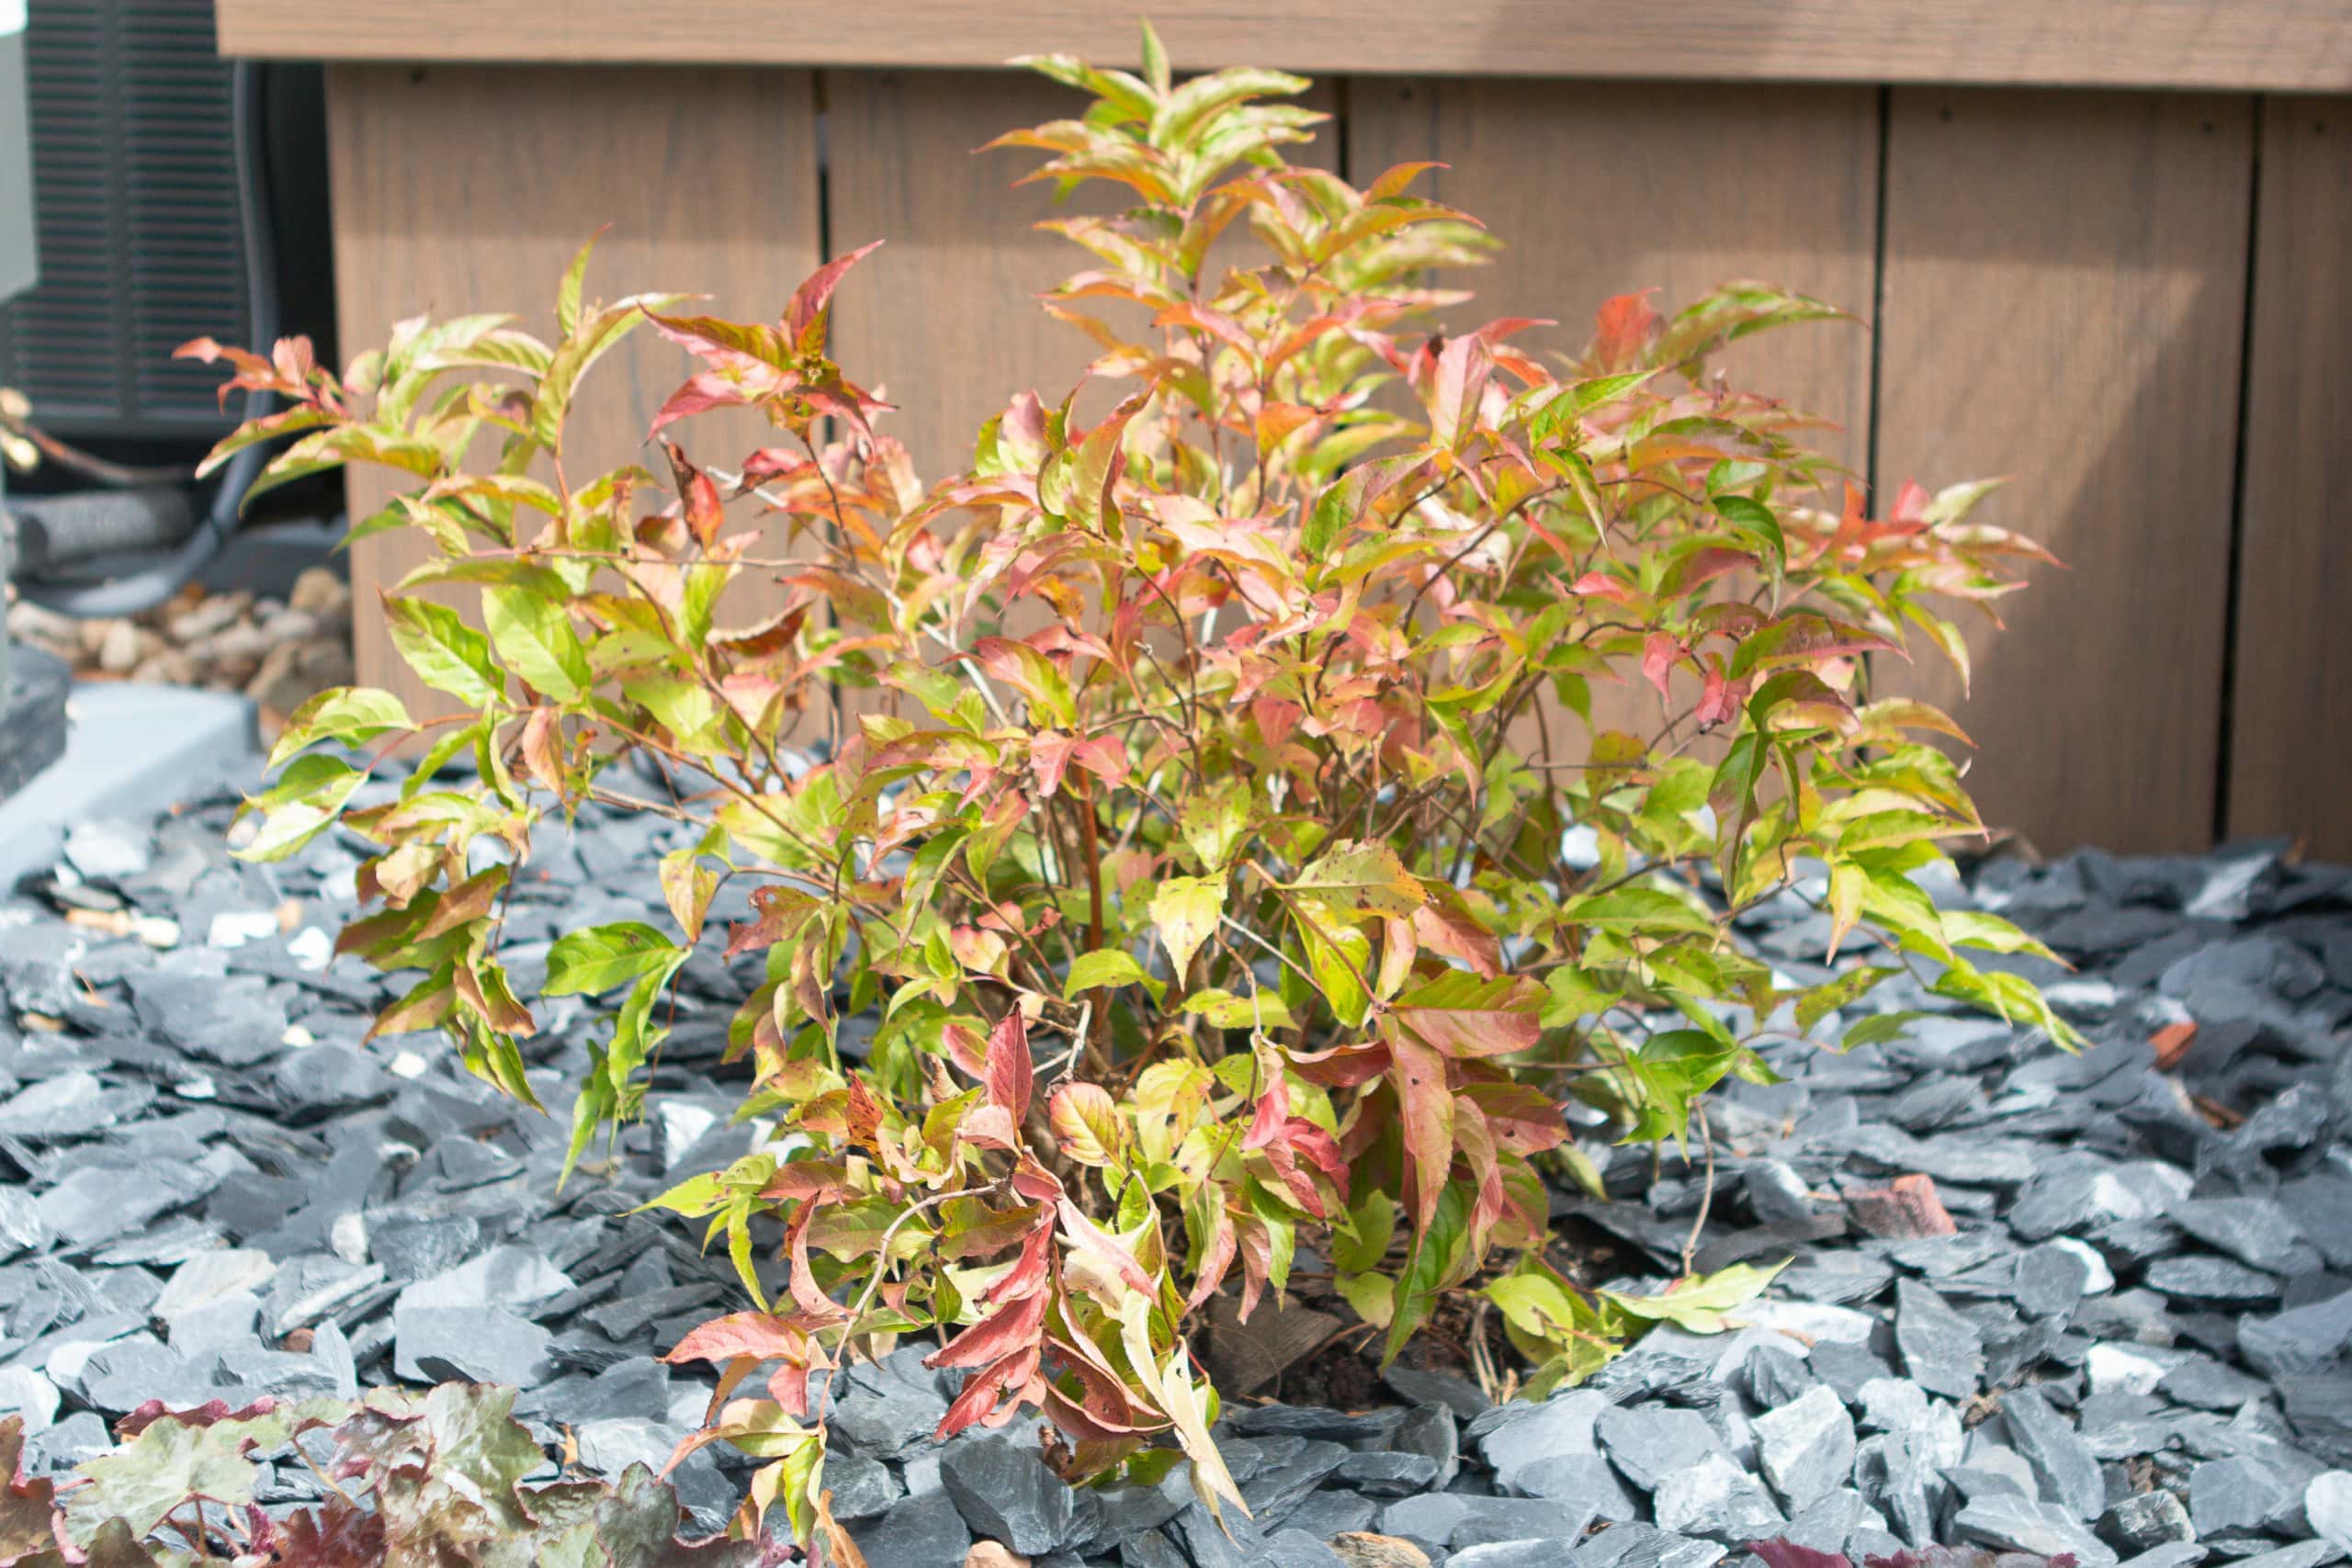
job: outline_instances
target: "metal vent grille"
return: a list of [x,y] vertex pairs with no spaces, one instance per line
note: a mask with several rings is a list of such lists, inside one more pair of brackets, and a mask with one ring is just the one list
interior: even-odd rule
[[242,343],[248,324],[231,124],[231,67],[215,53],[212,0],[31,0],[26,43],[40,283],[0,310],[0,381],[22,389],[51,428],[84,436],[199,437],[227,423],[216,402],[219,371],[170,360],[172,348],[196,335]]

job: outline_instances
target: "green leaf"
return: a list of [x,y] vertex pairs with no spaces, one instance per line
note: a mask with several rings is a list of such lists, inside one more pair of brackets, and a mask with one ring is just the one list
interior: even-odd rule
[[1604,1291],[1596,1292],[1598,1298],[1629,1316],[1654,1322],[1667,1322],[1695,1334],[1715,1334],[1729,1326],[1725,1314],[1758,1298],[1776,1275],[1788,1265],[1784,1262],[1762,1270],[1747,1264],[1735,1264],[1713,1274],[1686,1278],[1658,1295],[1644,1296]]
[[1931,1015],[1917,1010],[1894,1010],[1864,1017],[1845,1031],[1838,1048],[1841,1053],[1867,1045],[1885,1043],[1903,1038],[1905,1026],[1912,1021]]
[[547,996],[601,993],[684,960],[684,953],[651,926],[637,922],[619,922],[568,933],[556,940],[548,956],[548,977],[541,993]]
[[274,769],[305,747],[328,739],[350,744],[365,743],[390,731],[415,728],[401,700],[390,693],[371,688],[336,687],[316,694],[295,709],[269,755],[267,765]]
[[558,602],[521,587],[486,587],[482,592],[485,618],[492,642],[507,668],[540,692],[560,702],[575,702],[587,693],[594,681],[585,652],[565,610]]
[[1414,1236],[1406,1267],[1396,1286],[1395,1303],[1381,1363],[1384,1369],[1392,1362],[1433,1310],[1443,1289],[1457,1279],[1455,1272],[1466,1250],[1469,1198],[1464,1183],[1447,1182],[1442,1189],[1432,1221],[1425,1231]]
[[312,754],[299,757],[263,795],[251,798],[243,809],[263,811],[264,823],[254,841],[235,852],[238,858],[260,863],[282,860],[304,846],[333,822],[368,775],[333,755]]
[[1883,981],[1900,973],[1896,968],[1864,965],[1851,969],[1833,980],[1807,989],[1799,996],[1794,1011],[1798,1032],[1808,1033],[1822,1018],[1860,998]]
[[1377,1269],[1394,1238],[1397,1214],[1396,1202],[1385,1190],[1373,1185],[1351,1209],[1347,1228],[1334,1228],[1330,1238],[1331,1258],[1335,1269],[1361,1275]]
[[420,597],[393,595],[386,600],[387,626],[395,646],[410,668],[428,685],[456,697],[468,707],[481,709],[497,705],[503,698],[503,680],[492,660],[489,640],[447,606]]
[[1066,998],[1086,990],[1138,984],[1158,998],[1166,984],[1148,975],[1130,953],[1117,949],[1093,951],[1080,954],[1073,961],[1063,988]]
[[1403,863],[1395,850],[1384,843],[1348,841],[1337,845],[1305,867],[1296,881],[1287,885],[1291,891],[1310,895],[1334,907],[1391,917],[1408,917],[1427,902],[1427,891]]
[[1562,908],[1563,917],[1571,922],[1629,934],[1654,936],[1674,933],[1714,934],[1713,917],[1692,900],[1659,888],[1632,886],[1604,893],[1570,898]]
[[201,1425],[167,1416],[151,1423],[128,1447],[85,1462],[77,1472],[88,1483],[65,1495],[67,1529],[79,1541],[89,1541],[109,1519],[120,1519],[141,1539],[152,1533],[168,1515],[193,1498],[226,1508],[239,1508],[252,1500],[257,1468],[248,1450],[277,1449],[291,1437],[289,1423],[283,1416],[267,1415]]
[[1226,882],[1222,875],[1170,877],[1162,881],[1153,893],[1149,906],[1150,915],[1170,956],[1172,973],[1181,986],[1195,953],[1216,930],[1225,909]]
[[1763,502],[1745,495],[1722,495],[1713,499],[1716,511],[1741,536],[1769,549],[1776,561],[1786,559],[1786,546],[1783,532],[1774,513]]
[[1210,987],[1188,994],[1182,1001],[1183,1013],[1204,1017],[1212,1026],[1223,1030],[1261,1030],[1271,1032],[1293,1029],[1296,1023],[1288,1004],[1276,993],[1260,988],[1244,997],[1221,988]]

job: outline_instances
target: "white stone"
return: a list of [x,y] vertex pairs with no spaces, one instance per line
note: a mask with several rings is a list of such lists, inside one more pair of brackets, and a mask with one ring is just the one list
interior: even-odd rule
[[2352,1472],[2334,1469],[2312,1478],[2305,1491],[2305,1506],[2311,1527],[2317,1535],[2338,1545],[2352,1550]]
[[278,934],[278,921],[275,911],[221,911],[213,917],[208,933],[208,945],[216,948],[240,947],[249,942],[265,941]]
[[2103,1342],[2093,1346],[2085,1359],[2091,1394],[2119,1393],[2140,1396],[2153,1393],[2170,1368],[2150,1353],[2152,1348],[2121,1343]]
[[266,1252],[256,1249],[220,1249],[196,1254],[180,1264],[157,1297],[151,1314],[168,1325],[184,1313],[238,1292],[260,1292],[276,1274],[278,1265]]
[[60,1400],[59,1392],[50,1380],[28,1367],[0,1368],[0,1412],[12,1412],[21,1416],[25,1435],[40,1432],[53,1424]]
[[1737,1316],[1750,1325],[1774,1329],[1817,1343],[1821,1341],[1859,1344],[1867,1343],[1878,1320],[1866,1314],[1829,1303],[1775,1301],[1758,1301],[1740,1307]]
[[2083,1261],[2089,1272],[2082,1292],[2086,1297],[2108,1292],[2115,1288],[2116,1279],[2102,1255],[2088,1244],[2073,1237],[2060,1236],[2052,1238],[2047,1245],[2065,1250]]

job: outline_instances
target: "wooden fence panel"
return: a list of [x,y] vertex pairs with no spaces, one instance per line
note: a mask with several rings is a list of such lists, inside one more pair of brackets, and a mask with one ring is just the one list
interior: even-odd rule
[[[708,293],[711,310],[755,320],[775,317],[795,282],[818,264],[818,165],[811,78],[806,73],[743,70],[680,72],[624,68],[544,72],[526,68],[354,65],[330,71],[329,124],[341,342],[348,352],[383,342],[393,321],[410,315],[511,310],[534,332],[551,334],[556,283],[581,243],[609,222],[588,275],[588,297],[608,300],[653,288]],[[567,429],[568,473],[600,473],[638,455],[650,419],[693,364],[683,352],[640,329],[592,371]],[[353,549],[354,589],[363,607],[428,555],[429,543],[408,530],[365,539]],[[448,703],[411,678],[375,615],[366,616],[356,650],[360,681],[392,689],[423,711],[448,712]],[[701,460],[732,464],[765,427],[748,414],[699,421],[691,440]],[[351,516],[365,519],[387,502],[394,488],[384,470],[353,470],[348,486]],[[729,618],[746,620],[781,606],[787,591],[755,580],[740,584],[724,605]]]
[[2213,830],[2233,455],[2252,162],[2252,103],[2245,98],[2147,95],[2069,96],[1898,88],[1891,97],[1877,446],[1883,491],[1915,476],[1928,485],[2003,473],[2013,480],[1979,515],[2038,536],[2073,569],[2036,571],[2033,586],[2004,605],[2007,632],[1972,631],[1974,698],[1962,705],[1959,678],[1928,651],[1888,682],[1951,705],[1987,758],[1973,784],[1985,816],[2053,850],[2086,841],[2138,851],[2199,848]]
[[2352,98],[2275,99],[2265,105],[2245,440],[2227,828],[2233,834],[2294,833],[2318,856],[2352,860],[2352,816],[2346,811],[2346,778],[2352,773]]
[[[1516,341],[1542,349],[1578,352],[1589,338],[1594,310],[1607,296],[1657,288],[1658,307],[1670,311],[1724,281],[1757,277],[1867,314],[1874,284],[1880,93],[1874,89],[1383,79],[1351,82],[1348,107],[1349,172],[1360,185],[1396,163],[1434,159],[1451,166],[1425,177],[1430,194],[1483,220],[1506,245],[1494,265],[1445,280],[1477,291],[1478,299],[1453,313],[1464,323],[1514,314],[1559,321]],[[1821,436],[1826,448],[1858,468],[1866,455],[1871,365],[1866,327],[1826,322],[1762,335],[1737,345],[1719,361],[1730,376],[1842,426]],[[1595,691],[1594,728],[1658,732],[1664,720],[1657,693],[1631,686]],[[1531,744],[1524,722],[1515,740]]]

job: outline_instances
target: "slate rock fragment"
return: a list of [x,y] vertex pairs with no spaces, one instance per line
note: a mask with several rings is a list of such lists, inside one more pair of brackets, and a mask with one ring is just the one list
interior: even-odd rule
[[1025,1556],[1039,1556],[1062,1545],[1072,1527],[1076,1494],[1047,1468],[1035,1451],[1001,1441],[978,1441],[951,1445],[943,1455],[941,1470],[944,1487],[976,1536],[999,1541]]
[[1850,1473],[1857,1448],[1853,1420],[1832,1389],[1817,1384],[1799,1399],[1754,1418],[1758,1469],[1789,1509],[1800,1510],[1824,1494],[1843,1485]]
[[1906,1280],[1898,1283],[1895,1337],[1910,1377],[1929,1393],[1962,1398],[1974,1394],[1984,1370],[1984,1342],[1977,1327],[1951,1309],[1939,1295],[1917,1281]]
[[2043,1499],[2084,1521],[2097,1519],[2105,1510],[2107,1500],[2098,1461],[2070,1422],[2052,1409],[2040,1392],[2030,1388],[2015,1391],[2003,1399],[2002,1413],[2018,1450],[2033,1468]]

